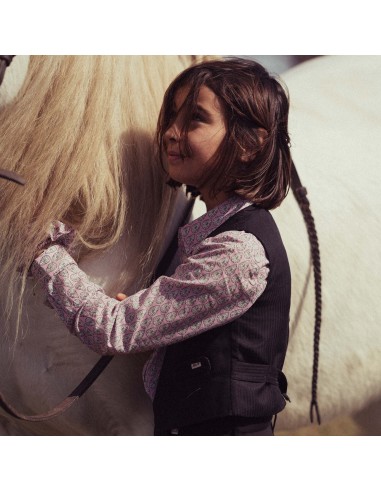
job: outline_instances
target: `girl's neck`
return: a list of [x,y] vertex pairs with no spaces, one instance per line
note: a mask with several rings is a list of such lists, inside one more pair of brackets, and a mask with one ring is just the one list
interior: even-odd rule
[[229,198],[233,196],[233,193],[229,193],[221,192],[215,196],[211,197],[207,192],[203,193],[200,189],[201,193],[201,197],[202,199],[205,203],[207,210],[208,211],[214,208],[219,205],[225,201]]

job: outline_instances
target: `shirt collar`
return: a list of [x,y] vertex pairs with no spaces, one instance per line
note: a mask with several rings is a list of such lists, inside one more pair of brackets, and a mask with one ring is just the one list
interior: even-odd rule
[[178,236],[179,238],[179,248],[187,255],[191,254],[195,247],[211,233],[227,220],[241,210],[252,204],[252,203],[241,197],[235,195],[218,205],[190,223],[180,228]]

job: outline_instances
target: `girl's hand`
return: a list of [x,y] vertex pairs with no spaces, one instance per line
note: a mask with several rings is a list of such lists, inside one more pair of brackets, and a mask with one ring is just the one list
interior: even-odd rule
[[50,246],[56,244],[62,245],[64,247],[69,251],[75,237],[76,231],[71,227],[59,221],[53,221],[50,225],[46,238],[43,242],[38,245],[37,250],[34,256],[34,260],[39,256]]
[[116,298],[118,301],[122,301],[128,297],[128,296],[122,293],[118,293],[116,296]]

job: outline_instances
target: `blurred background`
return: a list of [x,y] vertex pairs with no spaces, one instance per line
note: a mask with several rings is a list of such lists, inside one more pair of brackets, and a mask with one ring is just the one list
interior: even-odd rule
[[[268,71],[272,73],[280,74],[284,72],[290,68],[298,64],[308,60],[317,56],[318,55],[235,55],[242,58],[246,58],[253,59],[257,61],[267,68]],[[227,56],[232,56],[230,55],[224,55]]]

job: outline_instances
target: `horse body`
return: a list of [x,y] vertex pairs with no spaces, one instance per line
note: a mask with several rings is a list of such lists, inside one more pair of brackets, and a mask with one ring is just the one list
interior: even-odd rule
[[[293,156],[303,183],[307,187],[320,243],[323,281],[323,313],[319,369],[318,400],[323,421],[358,411],[381,398],[380,355],[381,344],[379,292],[380,267],[377,263],[380,233],[379,209],[380,199],[376,188],[380,174],[379,165],[381,153],[377,138],[381,124],[380,57],[323,57],[296,67],[283,75],[291,95],[290,131],[293,144]],[[27,282],[25,314],[29,327],[24,336],[19,338],[13,356],[6,341],[1,344],[1,391],[25,413],[41,412],[53,406],[74,387],[98,357],[67,332],[50,308],[43,304],[43,296],[32,280]],[[116,356],[103,374],[77,404],[60,417],[42,424],[25,424],[0,416],[0,432],[11,434],[152,434],[152,409],[142,385],[141,371],[146,356],[140,355]],[[291,192],[281,207],[273,212],[288,251],[293,280],[290,342],[284,370],[289,380],[289,391],[292,401],[279,416],[277,429],[291,429],[308,424],[312,365],[314,306],[313,277],[308,239],[302,217]],[[112,296],[122,287],[115,281],[126,262],[134,260],[134,249],[125,253],[128,241],[122,240],[104,253],[82,258],[80,266]],[[186,200],[180,192],[167,225],[167,242],[178,225]],[[193,214],[199,215],[205,210],[199,202]],[[130,282],[130,293],[136,287]]]

